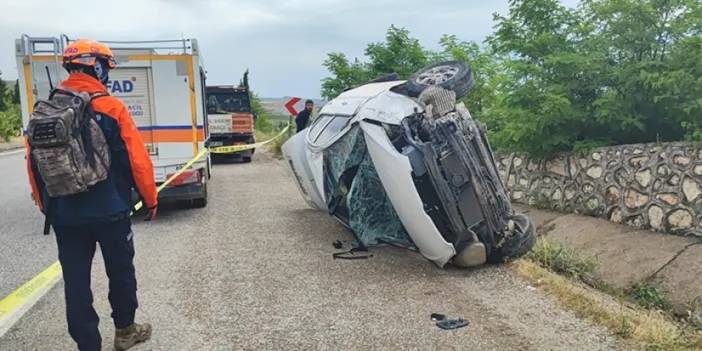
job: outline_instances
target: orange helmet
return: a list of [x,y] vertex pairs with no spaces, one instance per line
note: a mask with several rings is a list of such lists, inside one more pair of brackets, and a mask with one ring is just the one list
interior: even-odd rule
[[108,67],[112,69],[116,67],[116,63],[112,52],[108,46],[97,41],[86,39],[79,39],[70,43],[65,49],[63,55],[63,65],[71,64],[75,64],[93,67],[97,58],[104,59],[107,63]]

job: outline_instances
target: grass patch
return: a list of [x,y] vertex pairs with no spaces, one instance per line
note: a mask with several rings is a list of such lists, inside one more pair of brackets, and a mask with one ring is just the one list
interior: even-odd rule
[[605,326],[626,340],[642,345],[648,350],[702,350],[702,333],[693,329],[677,323],[665,314],[659,311],[646,310],[641,307],[618,300],[561,276],[542,267],[538,263],[525,260],[517,260],[509,265],[516,271],[534,285],[552,295],[564,307],[573,311],[579,316],[600,325]]
[[543,236],[541,236],[526,257],[527,258],[552,271],[574,279],[587,279],[591,276],[597,265],[595,260],[580,254],[575,250],[567,247],[555,241]]
[[[289,129],[288,131],[276,139],[272,141],[265,146],[268,150],[272,152],[273,156],[277,158],[282,158],[282,145],[294,134],[293,130]],[[279,130],[271,131],[266,132],[257,130],[256,133],[256,141],[260,142],[268,140],[277,136],[280,132]],[[290,127],[294,129],[294,125]]]
[[288,132],[280,137],[268,144],[268,147],[276,158],[282,158],[282,145],[289,139],[290,135]]
[[640,282],[633,286],[630,292],[630,297],[640,305],[646,308],[652,309],[655,308],[663,310],[670,310],[671,304],[667,297],[665,292],[659,287],[649,282]]

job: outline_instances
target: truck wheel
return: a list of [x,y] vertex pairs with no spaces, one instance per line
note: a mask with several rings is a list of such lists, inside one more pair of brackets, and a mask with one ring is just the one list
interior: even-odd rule
[[455,92],[457,98],[465,96],[472,89],[474,82],[471,69],[465,62],[457,61],[447,61],[433,64],[423,68],[411,76],[407,83],[407,91],[409,96],[414,97],[418,97],[424,89],[429,86],[436,85],[448,90]]
[[529,252],[536,242],[535,228],[531,220],[526,216],[522,214],[518,214],[512,217],[512,220],[515,224],[515,228],[510,237],[506,239],[502,246],[493,250],[490,255],[488,261],[492,263],[498,263],[517,258],[522,256]]

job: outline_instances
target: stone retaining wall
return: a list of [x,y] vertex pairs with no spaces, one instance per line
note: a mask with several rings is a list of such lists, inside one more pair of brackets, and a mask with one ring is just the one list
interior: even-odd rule
[[538,207],[585,214],[637,227],[673,234],[702,236],[702,143],[665,143],[628,145],[600,148],[586,155],[561,154],[549,159],[531,159],[521,154],[497,155],[500,172],[508,187],[512,200]]

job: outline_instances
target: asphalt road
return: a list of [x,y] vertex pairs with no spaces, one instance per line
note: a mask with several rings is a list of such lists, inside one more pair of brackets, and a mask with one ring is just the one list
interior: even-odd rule
[[[138,320],[151,322],[155,327],[153,340],[135,350],[354,350],[358,349],[427,350],[607,350],[623,348],[617,339],[601,328],[593,326],[556,306],[550,299],[528,285],[505,267],[491,266],[473,270],[439,269],[416,253],[394,248],[374,248],[372,259],[356,261],[334,261],[332,242],[338,239],[349,241],[353,237],[333,219],[307,208],[282,162],[258,152],[252,164],[216,165],[210,185],[210,203],[206,209],[161,211],[158,220],[151,223],[135,222],[140,305]],[[2,184],[5,203],[2,209],[2,272],[0,284],[4,293],[39,271],[54,259],[53,239],[37,235],[40,226],[28,202],[21,172],[12,170],[10,179]],[[64,319],[63,286],[60,282],[0,340],[0,350],[71,350],[73,344],[66,332]],[[112,341],[113,329],[109,316],[103,267],[99,257],[94,262],[93,287],[106,351]],[[439,330],[430,319],[431,312],[469,320],[469,327],[452,331]],[[0,158],[3,175],[22,157]]]
[[0,299],[16,289],[20,285],[33,277],[57,259],[57,253],[54,236],[42,236],[43,226],[43,216],[34,204],[30,197],[30,187],[27,180],[24,153],[16,151],[0,153]]

